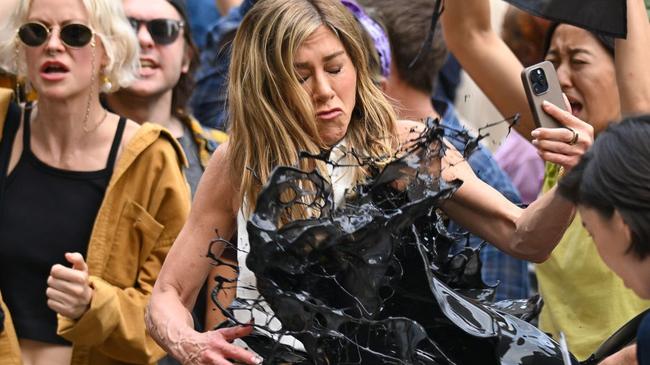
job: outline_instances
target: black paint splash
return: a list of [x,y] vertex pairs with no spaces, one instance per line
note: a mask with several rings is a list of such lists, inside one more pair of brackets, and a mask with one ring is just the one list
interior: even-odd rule
[[[446,148],[442,140],[445,130],[436,120],[428,119],[425,131],[389,163],[381,168],[370,159],[355,156],[371,173],[372,178],[350,191],[343,205],[335,208],[331,184],[316,172],[306,172],[290,167],[277,167],[260,194],[256,207],[247,225],[250,247],[246,264],[255,274],[260,298],[239,303],[223,312],[236,324],[232,311],[258,309],[261,302],[266,301],[283,326],[280,331],[262,323],[255,323],[255,327],[276,335],[296,337],[304,344],[305,352],[294,350],[258,333],[245,339],[247,345],[264,357],[266,363],[321,364],[564,364],[558,343],[525,321],[536,316],[542,307],[539,299],[490,303],[494,290],[481,280],[478,250],[466,246],[460,250],[451,250],[457,245],[463,245],[463,240],[452,236],[445,230],[445,218],[437,209],[462,185],[461,181],[446,182],[440,178],[440,159]],[[282,223],[287,214],[297,208],[309,212],[310,218]],[[478,144],[478,140],[460,132],[455,137],[465,139],[466,157]],[[326,160],[327,155],[302,157]],[[338,162],[331,162],[334,168],[347,168]]]

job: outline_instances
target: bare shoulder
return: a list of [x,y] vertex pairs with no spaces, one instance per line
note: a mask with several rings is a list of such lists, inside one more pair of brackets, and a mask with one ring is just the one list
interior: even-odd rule
[[229,154],[229,141],[221,144],[213,154],[207,167],[200,181],[195,199],[195,203],[199,203],[197,197],[203,197],[206,201],[219,202],[219,205],[235,214],[239,208],[239,187],[240,181],[235,179],[231,170],[231,166]]

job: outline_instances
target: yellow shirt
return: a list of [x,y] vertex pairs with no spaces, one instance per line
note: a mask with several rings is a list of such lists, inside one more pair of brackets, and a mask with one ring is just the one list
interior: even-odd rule
[[[578,359],[583,360],[593,353],[603,341],[624,324],[646,308],[650,307],[650,301],[643,301],[632,291],[625,287],[621,279],[604,264],[597,251],[596,247],[588,233],[583,227],[580,217],[576,216],[560,242],[546,262],[537,266],[536,271],[540,292],[545,302],[540,318],[540,329],[551,334],[558,340],[560,331],[565,332],[569,348]],[[556,184],[559,176],[559,167],[547,163],[544,186],[545,192]]]

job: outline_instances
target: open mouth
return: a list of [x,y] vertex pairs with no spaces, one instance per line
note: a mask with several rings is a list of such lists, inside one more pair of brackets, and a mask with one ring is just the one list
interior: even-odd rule
[[154,75],[156,70],[160,67],[156,62],[150,59],[140,59],[140,76],[141,78],[145,78]]
[[60,63],[50,62],[45,64],[41,67],[41,72],[47,74],[51,75],[56,74],[60,74],[69,72],[69,69],[64,65]]
[[148,60],[142,59],[141,61],[140,59],[140,64],[141,68],[146,68],[153,69],[158,68],[158,65],[154,62],[150,60]]
[[572,114],[577,117],[578,116],[579,116],[583,109],[583,104],[579,102],[570,102],[571,107],[572,111]]

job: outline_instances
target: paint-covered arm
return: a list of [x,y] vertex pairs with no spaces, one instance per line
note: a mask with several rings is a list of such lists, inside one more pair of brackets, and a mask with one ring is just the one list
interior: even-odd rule
[[461,179],[464,185],[443,205],[444,211],[454,220],[473,233],[492,243],[501,250],[513,256],[535,262],[544,262],[559,241],[575,215],[575,206],[557,194],[554,188],[539,198],[525,209],[515,206],[497,191],[476,177],[469,165],[457,151],[449,149],[443,159],[443,178],[447,180]]
[[[225,363],[227,358],[250,364],[260,363],[255,355],[229,342],[235,339],[251,333],[252,327],[236,327],[200,333],[195,331],[190,311],[197,299],[197,295],[211,268],[211,259],[206,256],[210,241],[215,238],[215,229],[221,237],[231,237],[236,227],[236,207],[234,201],[237,196],[230,178],[225,156],[228,143],[224,143],[218,148],[210,162],[199,184],[189,219],[183,228],[168,255],[155,284],[145,318],[147,329],[156,342],[174,357],[184,363],[198,364],[209,363]],[[218,254],[223,247],[213,247],[212,252]]]
[[531,132],[535,127],[520,76],[523,66],[492,27],[490,15],[490,4],[488,0],[451,0],[445,2],[445,10],[442,15],[441,19],[445,40],[449,49],[459,61],[464,69],[477,84],[504,117],[514,116],[517,112],[522,116],[515,128],[525,139],[531,140]]
[[[223,264],[215,265],[209,273],[206,284],[207,288],[204,300],[206,304],[205,311],[205,319],[204,328],[208,330],[216,327],[226,320],[226,317],[221,310],[221,308],[228,308],[235,298],[237,290],[238,264],[236,251],[232,249],[227,248],[219,259],[223,261]],[[216,299],[218,305],[215,303],[213,295],[216,295]]]
[[615,62],[617,80],[621,105],[621,112],[623,116],[650,113],[650,69],[647,62],[650,58],[650,25],[643,0],[627,0],[627,24],[628,28],[627,39],[616,39],[615,44],[616,53]]
[[[524,210],[512,203],[500,193],[477,177],[466,160],[449,142],[445,140],[446,148],[442,160],[432,161],[428,172],[434,176],[440,173],[442,178],[447,181],[459,180],[463,182],[461,186],[450,199],[443,203],[442,208],[449,217],[472,233],[495,245],[501,250],[513,256],[535,262],[542,262],[546,260],[573,219],[575,212],[575,206],[555,192],[554,188],[539,198]],[[396,132],[401,143],[407,145],[417,138],[425,128],[422,123],[411,121],[400,120],[397,124]]]

